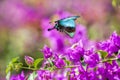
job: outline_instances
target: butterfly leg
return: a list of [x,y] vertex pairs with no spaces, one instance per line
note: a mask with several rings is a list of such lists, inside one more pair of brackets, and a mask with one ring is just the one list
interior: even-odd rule
[[61,32],[63,32],[63,29],[58,28],[57,30]]
[[58,26],[57,28],[56,28],[58,32],[59,30]]

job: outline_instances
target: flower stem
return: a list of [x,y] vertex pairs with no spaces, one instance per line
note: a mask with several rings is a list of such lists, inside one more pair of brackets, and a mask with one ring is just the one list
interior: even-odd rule
[[27,67],[22,67],[24,69],[33,70],[33,71],[38,69]]
[[102,63],[104,62],[116,60],[119,58],[112,58],[108,59],[105,59],[99,62],[103,62]]

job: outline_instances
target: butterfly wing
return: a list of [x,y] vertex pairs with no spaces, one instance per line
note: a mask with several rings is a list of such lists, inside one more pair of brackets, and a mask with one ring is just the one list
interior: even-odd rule
[[75,26],[75,21],[73,20],[66,20],[68,21],[61,20],[60,22],[59,20],[59,25],[66,27],[75,27],[76,25]]
[[73,37],[75,33],[75,28],[76,24],[75,26],[75,20],[80,16],[70,16],[72,17],[64,18],[60,20],[55,21],[56,25],[52,28],[49,28],[48,31],[52,30],[56,28],[58,30],[62,30],[71,37]]
[[60,20],[59,23],[61,26],[64,26],[64,32],[70,36],[71,37],[73,37],[75,33],[75,29],[76,25],[75,24],[75,20],[79,17],[77,16],[74,16],[70,17],[63,19]]
[[74,36],[75,32],[67,32],[65,29],[64,32],[72,38]]
[[61,19],[61,20],[65,21],[70,20],[75,20],[81,16],[72,16],[70,17],[69,17]]
[[65,18],[58,21],[61,26],[68,27],[75,27],[75,20],[80,16],[74,16],[66,18]]

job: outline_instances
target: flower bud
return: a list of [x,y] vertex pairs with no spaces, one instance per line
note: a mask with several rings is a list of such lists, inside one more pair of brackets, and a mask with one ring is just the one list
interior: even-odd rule
[[26,63],[28,66],[32,66],[34,62],[34,59],[33,58],[29,56],[25,56],[25,58],[24,58]]

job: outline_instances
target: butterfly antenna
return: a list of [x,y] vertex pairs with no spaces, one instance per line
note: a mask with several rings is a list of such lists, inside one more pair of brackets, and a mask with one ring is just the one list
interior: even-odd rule
[[76,19],[75,20],[80,17],[81,16],[76,16]]
[[48,31],[50,31],[56,28],[54,26],[53,28],[49,28]]

